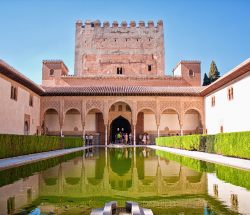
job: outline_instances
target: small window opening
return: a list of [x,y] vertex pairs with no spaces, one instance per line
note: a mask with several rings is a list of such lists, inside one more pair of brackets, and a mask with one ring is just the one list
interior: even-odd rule
[[50,76],[54,76],[54,69],[50,69]]
[[17,87],[11,86],[11,94],[10,98],[14,100],[17,100]]
[[234,96],[233,89],[233,87],[229,87],[231,88],[228,88],[228,93],[227,97],[228,95],[228,99],[229,101],[233,100]]
[[222,134],[224,130],[223,127],[224,126],[220,126],[220,131]]
[[30,188],[31,189],[27,189],[27,202],[30,203],[32,202],[32,189]]
[[33,107],[33,97],[34,96],[30,95],[29,100],[29,106]]
[[111,107],[111,111],[115,111],[115,105],[112,105]]
[[152,65],[148,65],[148,71],[151,71],[152,69]]
[[190,77],[194,77],[194,73],[193,70],[189,70],[189,75]]
[[211,106],[214,107],[215,105],[215,96],[211,97]]
[[118,111],[122,111],[122,105],[119,105],[118,107]]
[[15,210],[15,197],[11,197],[7,199],[7,210],[8,214],[12,214]]
[[117,67],[117,74],[122,74],[123,72],[123,71],[122,67]]
[[131,110],[129,106],[130,105],[126,105],[126,111],[131,111]]

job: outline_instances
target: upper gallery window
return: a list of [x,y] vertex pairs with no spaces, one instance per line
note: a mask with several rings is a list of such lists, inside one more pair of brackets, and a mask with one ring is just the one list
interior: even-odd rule
[[214,107],[215,105],[215,96],[212,96],[211,99],[211,106]]
[[17,87],[11,86],[11,93],[10,98],[14,100],[17,100]]
[[34,96],[30,95],[29,100],[29,106],[33,107],[33,97]]
[[227,92],[228,100],[233,100],[234,96],[233,89],[233,87],[229,87]]

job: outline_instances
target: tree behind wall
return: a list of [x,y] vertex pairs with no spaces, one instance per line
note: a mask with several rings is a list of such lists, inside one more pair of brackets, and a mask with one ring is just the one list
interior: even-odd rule
[[206,86],[210,84],[211,82],[209,78],[205,72],[203,80],[203,85],[201,86]]
[[211,83],[215,81],[220,77],[220,73],[217,68],[216,64],[213,60],[210,65],[209,78]]

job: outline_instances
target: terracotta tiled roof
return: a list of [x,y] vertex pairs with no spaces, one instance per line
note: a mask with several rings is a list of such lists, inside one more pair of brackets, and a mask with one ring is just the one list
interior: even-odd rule
[[46,64],[49,68],[54,69],[60,69],[62,64],[64,68],[68,71],[68,68],[62,60],[55,60],[51,59],[49,60],[43,60],[43,64]]
[[74,87],[70,86],[72,87],[49,87],[45,88],[45,96],[76,96],[80,95],[89,96],[97,95],[108,96],[124,96],[128,95],[133,96],[153,96],[157,95],[162,96],[199,96],[201,91],[202,91],[203,87],[161,87],[139,86],[115,86],[93,87]]
[[250,58],[249,58],[237,66],[220,78],[214,82],[203,89],[201,93],[202,96],[205,96],[222,87],[228,83],[245,74],[249,72],[250,72]]
[[[90,87],[101,86],[155,86],[163,86],[161,87],[168,86],[176,87],[183,86],[187,87],[191,85],[186,81],[186,80],[181,77],[167,76],[122,76],[124,75],[117,76],[113,75],[115,76],[108,75],[110,76],[98,75],[86,75],[84,76],[62,76],[62,79],[65,83],[64,87],[65,86],[73,86],[77,87],[86,86]],[[59,84],[63,84],[63,81],[62,83]]]
[[31,90],[39,95],[40,95],[45,92],[44,91],[43,88],[42,88],[34,82],[33,81],[29,79],[21,73],[19,72],[4,61],[0,59],[0,73],[9,78],[17,82]]

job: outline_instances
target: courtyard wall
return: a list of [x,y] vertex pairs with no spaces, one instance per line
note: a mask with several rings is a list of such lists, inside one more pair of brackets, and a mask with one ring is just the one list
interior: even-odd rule
[[[36,134],[39,129],[40,123],[40,96],[26,87],[19,83],[1,74],[0,75],[0,103],[1,101],[0,109],[0,133],[9,134]],[[16,87],[16,98],[11,98],[11,93],[12,87]],[[28,129],[29,130],[25,131],[25,122],[27,122],[26,127],[28,124]],[[30,105],[30,99],[32,99],[32,105]]]

